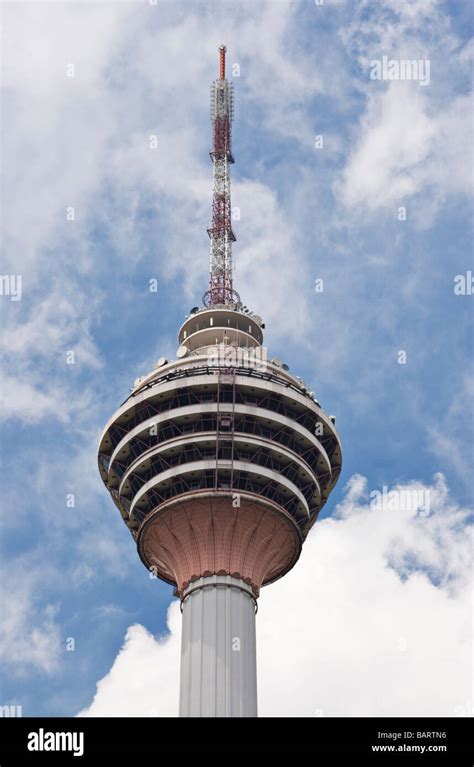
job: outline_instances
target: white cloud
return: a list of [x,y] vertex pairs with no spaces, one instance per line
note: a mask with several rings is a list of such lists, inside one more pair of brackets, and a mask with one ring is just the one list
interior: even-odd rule
[[[127,27],[126,20],[132,11],[130,6],[72,2],[52,5],[47,3],[25,3],[11,4],[3,9],[5,55],[3,108],[10,118],[4,137],[4,152],[9,194],[4,200],[6,256],[16,270],[24,270],[32,280],[38,270],[47,266],[44,248],[53,247],[66,239],[72,227],[80,228],[87,216],[95,189],[100,179],[105,148],[116,128],[110,118],[111,98],[105,85],[107,66]],[[66,223],[65,210],[70,204],[76,208],[76,224]],[[74,64],[74,77],[67,77],[67,67]],[[55,261],[56,270],[62,272],[65,264]]]
[[[31,578],[22,577],[21,584],[17,571],[10,567],[8,572],[5,568],[1,574],[2,588],[0,598],[2,617],[0,624],[0,652],[4,668],[13,674],[24,675],[29,672],[34,671],[50,674],[56,671],[59,666],[61,634],[56,619],[58,608],[56,604],[49,604],[40,609],[37,605],[37,594]],[[44,568],[41,571],[41,577],[45,578],[48,574]]]
[[[430,515],[423,516],[414,510],[377,511],[370,508],[366,480],[357,474],[348,483],[347,492],[334,517],[317,522],[292,573],[262,591],[257,619],[259,715],[294,716],[434,716],[463,714],[470,705],[470,550],[465,511],[451,500],[443,477],[438,475],[430,487],[418,482],[392,488],[404,492],[430,492]],[[124,645],[105,678],[100,681],[93,702],[80,715],[164,716],[177,714],[178,674],[180,643],[180,615],[177,603],[171,604],[168,615],[169,636],[157,642],[142,626],[129,627]]]
[[[354,146],[335,186],[335,192],[347,208],[372,212],[388,209],[396,210],[396,205],[411,204],[409,216],[422,226],[430,225],[441,204],[451,195],[472,195],[472,182],[465,154],[466,137],[472,136],[470,96],[456,94],[451,83],[469,79],[470,45],[463,47],[450,28],[449,17],[442,12],[436,0],[402,3],[383,0],[376,5],[359,4],[355,20],[342,31],[341,36],[348,50],[360,65],[361,75],[355,84],[366,98],[366,106],[354,134]],[[369,79],[370,62],[382,58],[430,61],[431,83],[422,88],[417,81],[391,81],[383,83]],[[439,51],[446,57],[441,68]]]
[[469,168],[465,160],[465,137],[471,135],[470,112],[470,98],[461,96],[455,99],[437,115],[430,114],[430,106],[424,91],[409,82],[391,82],[387,90],[369,95],[367,109],[361,121],[359,142],[351,153],[336,189],[345,205],[349,207],[367,208],[371,211],[390,208],[396,213],[396,205],[410,204],[414,195],[425,194],[431,206],[421,199],[410,210],[418,211],[417,220],[429,224],[433,214],[449,194],[470,194],[472,190]]
[[96,695],[91,705],[77,716],[171,716],[177,712],[179,689],[179,640],[181,616],[178,603],[174,602],[170,607],[168,613],[168,625],[172,634],[157,641],[142,625],[131,625],[127,631],[124,643],[109,674],[98,682]]
[[471,424],[466,418],[466,414],[471,412],[474,399],[474,375],[467,373],[459,381],[453,397],[446,411],[436,420],[429,418],[425,423],[427,448],[438,460],[442,460],[445,467],[453,470],[466,488],[469,494],[472,492],[472,452],[468,441]]
[[61,421],[66,421],[66,412],[61,406],[57,391],[43,392],[39,390],[27,380],[23,380],[10,376],[6,373],[2,375],[0,400],[1,404],[1,419],[14,418],[29,423],[33,423],[50,416]]
[[[0,394],[2,405],[1,420],[13,418],[30,423],[38,422],[46,417],[65,423],[70,422],[71,416],[90,406],[93,393],[86,387],[79,391],[72,371],[87,368],[101,368],[102,361],[90,333],[91,317],[89,313],[93,309],[96,302],[93,298],[75,294],[71,284],[65,281],[52,286],[48,295],[38,302],[25,297],[20,311],[14,303],[8,305],[9,312],[5,312],[4,321],[0,342],[6,372],[0,384]],[[74,357],[66,356],[73,351]]]
[[423,107],[423,91],[413,91],[412,83],[392,82],[387,90],[370,98],[367,112],[363,119],[359,146],[351,155],[344,172],[342,195],[344,203],[349,206],[364,205],[372,209],[391,206],[397,201],[408,200],[419,188],[419,166],[430,154],[436,126],[428,119]]

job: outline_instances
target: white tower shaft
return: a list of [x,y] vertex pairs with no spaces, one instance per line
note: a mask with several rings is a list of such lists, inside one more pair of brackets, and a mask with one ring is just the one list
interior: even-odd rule
[[256,601],[251,588],[241,580],[228,575],[224,576],[215,575],[197,579],[185,590],[182,605],[183,614],[182,635],[180,696],[180,717],[257,717],[256,639],[255,620]]

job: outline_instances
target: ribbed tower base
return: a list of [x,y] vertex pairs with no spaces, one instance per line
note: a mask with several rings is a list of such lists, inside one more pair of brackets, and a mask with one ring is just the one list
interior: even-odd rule
[[182,607],[183,612],[180,695],[180,717],[257,717],[256,642],[255,619],[256,602],[251,587],[241,580],[230,576],[213,575],[193,581],[184,592]]

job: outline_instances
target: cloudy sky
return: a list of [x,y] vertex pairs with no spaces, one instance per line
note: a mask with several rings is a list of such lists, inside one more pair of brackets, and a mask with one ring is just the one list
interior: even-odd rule
[[[206,288],[211,191],[209,85],[217,75],[217,46],[225,41],[235,90],[233,205],[236,209],[235,284],[246,303],[266,320],[266,346],[306,380],[327,412],[336,414],[345,462],[339,484],[310,535],[298,565],[288,576],[262,592],[257,620],[260,715],[465,715],[472,712],[469,511],[472,504],[472,402],[474,378],[469,362],[472,314],[470,223],[472,207],[470,83],[472,18],[470,0],[242,1],[160,0],[59,2],[7,2],[2,5],[3,132],[1,348],[3,353],[2,412],[1,650],[3,657],[0,704],[22,705],[23,715],[176,715],[180,630],[179,607],[168,585],[148,578],[130,537],[99,478],[95,455],[101,428],[129,392],[135,378],[152,370],[159,356],[175,357],[177,328]],[[373,79],[373,63],[384,58],[429,63],[429,79]],[[384,487],[393,492],[389,506],[373,503]],[[158,280],[158,292],[149,293],[149,280]],[[406,495],[420,501],[406,509]]]

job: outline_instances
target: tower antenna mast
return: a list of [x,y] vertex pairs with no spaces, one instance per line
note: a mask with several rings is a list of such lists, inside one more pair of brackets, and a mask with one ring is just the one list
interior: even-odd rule
[[210,265],[209,288],[203,298],[204,305],[208,307],[215,306],[232,306],[240,303],[240,297],[233,288],[232,244],[236,239],[232,229],[231,216],[230,181],[230,165],[234,160],[231,149],[231,131],[234,107],[233,85],[225,78],[225,62],[226,48],[224,44],[219,46],[219,78],[214,81],[211,86],[210,100],[212,129],[212,148],[210,154],[213,164],[213,181],[212,226],[207,230],[210,238]]

